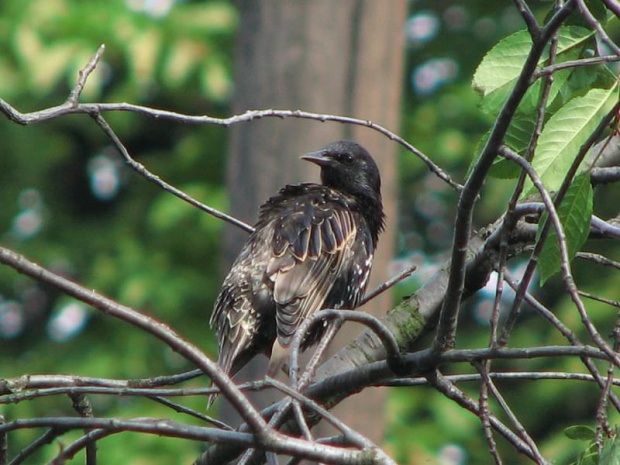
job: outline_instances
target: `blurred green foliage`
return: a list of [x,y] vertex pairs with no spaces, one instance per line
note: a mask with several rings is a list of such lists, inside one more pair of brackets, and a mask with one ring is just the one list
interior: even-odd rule
[[[188,338],[215,355],[215,344],[207,323],[213,301],[219,289],[222,222],[204,214],[135,175],[122,162],[104,134],[86,116],[72,116],[25,128],[5,121],[0,126],[2,145],[0,172],[3,206],[0,210],[0,242],[38,262],[108,296],[167,322]],[[5,0],[0,3],[0,96],[23,112],[63,103],[75,83],[77,74],[103,42],[107,48],[102,61],[89,79],[82,101],[132,102],[197,114],[227,115],[232,83],[231,60],[238,15],[229,1],[172,2],[44,0]],[[33,281],[0,266],[0,378],[45,372],[119,378],[136,378],[177,372],[193,368],[156,340]],[[227,198],[223,184],[226,131],[216,127],[185,126],[127,114],[109,114],[108,120],[133,155],[141,162],[175,186],[218,209],[227,210]],[[200,444],[124,433],[104,440],[112,444],[100,453],[99,463],[134,463],[138,456],[143,463],[187,463],[197,456]],[[97,412],[112,416],[170,416],[170,411],[144,399],[94,397],[92,401]],[[45,399],[40,402],[1,407],[6,418],[72,414],[70,400]],[[11,435],[10,449],[13,455],[37,435],[26,431]],[[51,459],[58,449],[49,446],[33,459],[38,463]],[[204,399],[191,399],[186,403],[199,411],[204,409]],[[61,439],[65,444],[77,435]]]

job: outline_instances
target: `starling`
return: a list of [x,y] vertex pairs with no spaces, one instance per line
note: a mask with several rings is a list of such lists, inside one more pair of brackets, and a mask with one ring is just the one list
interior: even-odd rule
[[[354,309],[359,303],[368,283],[374,253],[380,232],[384,229],[384,217],[380,189],[380,175],[374,160],[364,148],[352,141],[337,141],[320,150],[300,157],[320,166],[322,184],[306,183],[286,186],[261,206],[256,226],[225,279],[209,323],[216,329],[219,343],[219,365],[231,377],[260,352],[270,357],[268,374],[273,375],[287,360],[289,346],[302,321],[323,308]],[[318,341],[325,329],[325,325],[315,325],[302,342],[302,350]]]

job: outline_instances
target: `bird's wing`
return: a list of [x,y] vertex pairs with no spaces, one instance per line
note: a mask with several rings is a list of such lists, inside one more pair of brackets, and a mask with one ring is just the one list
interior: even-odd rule
[[278,341],[282,347],[287,347],[301,322],[311,314],[321,309],[343,267],[357,234],[354,218],[350,210],[336,207],[330,202],[320,203],[306,202],[296,205],[288,215],[283,215],[273,222],[274,232],[273,253],[266,270],[267,278],[273,282],[273,297],[276,304],[276,322]]
[[234,375],[238,368],[233,370],[233,365],[240,354],[246,347],[254,335],[257,324],[257,316],[252,306],[250,285],[246,269],[239,267],[235,276],[228,276],[224,283],[210,320],[210,325],[217,328],[219,343],[219,364],[227,374]]

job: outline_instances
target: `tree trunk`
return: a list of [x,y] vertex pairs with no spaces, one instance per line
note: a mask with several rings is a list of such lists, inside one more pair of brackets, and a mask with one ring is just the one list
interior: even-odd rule
[[[232,107],[235,114],[251,109],[293,109],[350,116],[371,120],[395,131],[399,128],[404,25],[406,0],[375,1],[369,0],[316,0],[311,2],[280,0],[238,1],[241,17],[236,54],[235,93]],[[367,148],[379,164],[383,181],[383,198],[389,224],[381,239],[375,261],[370,288],[387,279],[387,267],[393,251],[396,216],[396,184],[397,146],[384,136],[363,127],[296,119],[265,119],[232,127],[229,150],[228,179],[232,215],[251,223],[255,222],[258,206],[282,186],[293,182],[318,180],[318,169],[298,159],[304,153],[317,150],[337,139],[353,139]],[[337,408],[337,415],[350,426],[375,441],[381,442],[384,430],[385,390],[373,389],[352,397]],[[228,269],[246,238],[245,233],[229,228],[225,245],[225,264]],[[331,354],[361,331],[359,326],[345,325],[331,349]],[[382,316],[390,306],[389,295],[384,295],[362,310]],[[260,363],[251,365],[236,379],[259,379],[264,376],[265,365],[262,357]],[[235,416],[224,406],[221,419],[235,423]],[[272,400],[261,395],[255,402],[263,406]]]

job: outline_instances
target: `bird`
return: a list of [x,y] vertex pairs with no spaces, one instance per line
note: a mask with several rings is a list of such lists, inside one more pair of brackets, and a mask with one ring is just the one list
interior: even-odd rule
[[[355,309],[366,289],[379,236],[386,226],[382,202],[380,173],[372,156],[360,145],[350,140],[341,140],[328,145],[321,150],[303,155],[302,159],[320,166],[321,184],[307,183],[286,185],[260,207],[257,223],[223,282],[210,319],[210,326],[216,330],[219,351],[218,364],[231,378],[257,354],[262,353],[270,358],[267,373],[270,377],[286,365],[290,344],[302,321],[321,309]],[[306,349],[317,342],[325,330],[325,324],[318,324],[302,339],[301,350]]]

